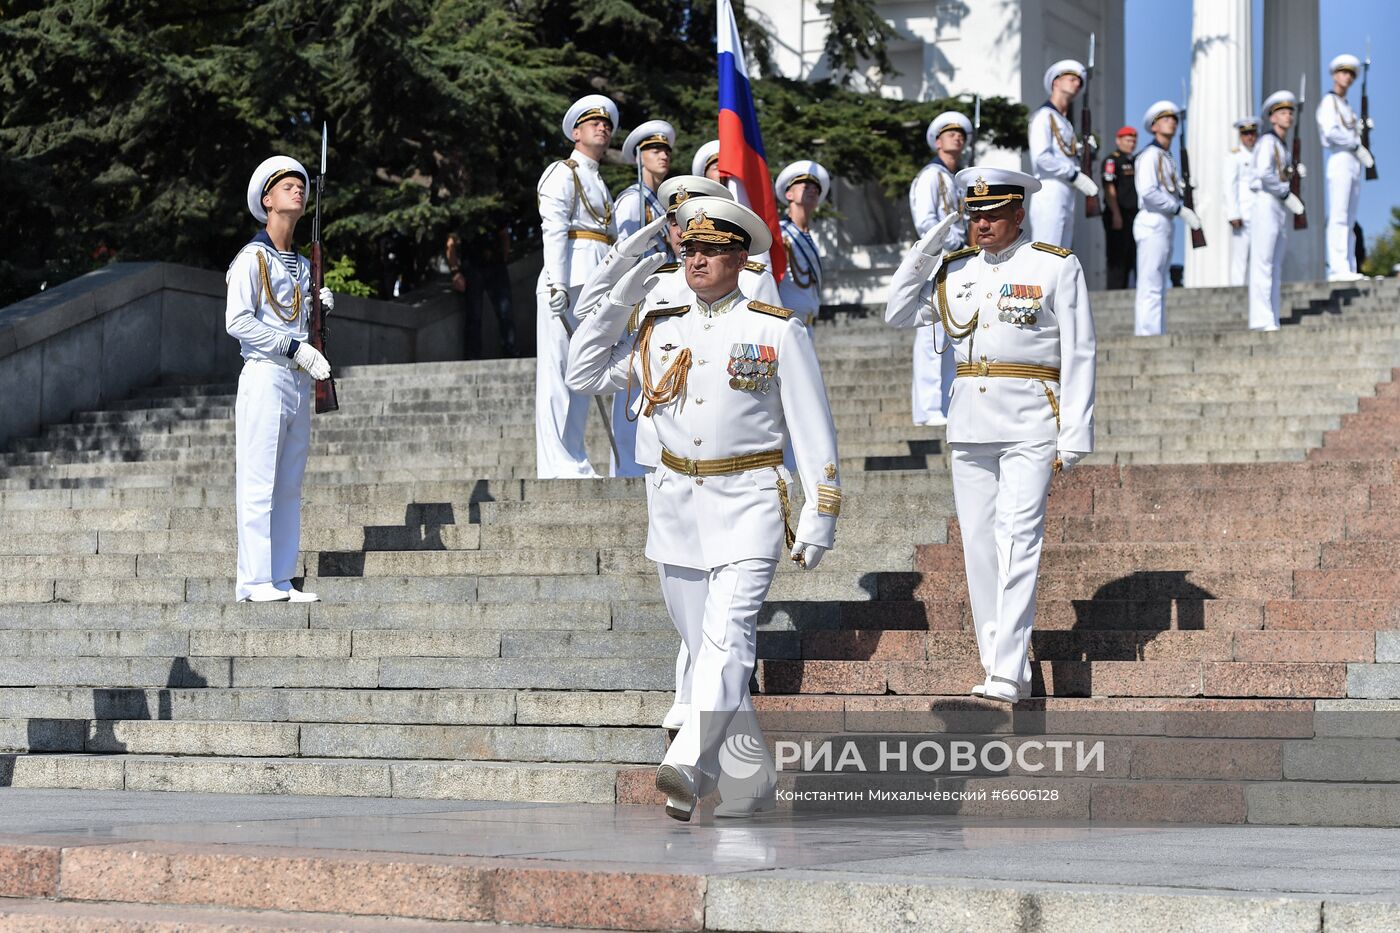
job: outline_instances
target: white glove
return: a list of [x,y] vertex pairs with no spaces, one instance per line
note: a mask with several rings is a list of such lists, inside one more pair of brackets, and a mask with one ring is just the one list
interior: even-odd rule
[[1368,117],[1365,121],[1365,125],[1367,129],[1374,129],[1375,127],[1374,118]]
[[957,213],[949,213],[923,236],[916,244],[916,249],[928,256],[937,257],[942,253],[949,231],[959,218]]
[[549,293],[548,302],[551,313],[557,317],[562,317],[568,308],[569,300],[567,289],[553,284],[548,284]]
[[1375,162],[1374,158],[1368,149],[1363,146],[1357,146],[1356,155],[1361,164],[1367,169],[1374,167]]
[[805,543],[799,540],[795,542],[791,556],[792,560],[807,570],[815,569],[828,549],[821,546]]
[[329,362],[323,354],[305,341],[299,343],[293,357],[294,361],[316,381],[321,381],[329,378],[331,371]]
[[1062,450],[1057,450],[1056,455],[1056,462],[1059,466],[1061,472],[1068,471],[1087,455],[1085,452]]
[[636,266],[625,273],[609,293],[609,299],[613,304],[624,307],[632,307],[645,299],[647,295],[656,285],[656,280],[651,277],[657,268],[665,262],[664,254],[657,253],[642,259]]
[[1091,178],[1080,171],[1075,177],[1072,182],[1072,186],[1087,197],[1096,197],[1099,193],[1099,188]]
[[333,292],[328,288],[323,286],[320,291],[319,295],[321,304],[324,312],[329,312],[334,309],[335,301]]
[[1307,175],[1306,165],[1300,162],[1295,167],[1295,172],[1300,179],[1305,179]]
[[1202,223],[1198,214],[1192,209],[1188,207],[1182,206],[1179,211],[1179,215],[1191,230],[1198,230],[1202,228]]
[[619,255],[631,258],[638,258],[653,245],[652,240],[660,234],[661,230],[668,222],[667,216],[663,214],[623,239],[615,248]]
[[1301,200],[1294,194],[1290,192],[1288,196],[1282,200],[1286,209],[1295,215],[1302,215],[1305,211],[1305,206]]
[[1096,136],[1090,133],[1086,138],[1087,145],[1092,149],[1097,150],[1099,146]]

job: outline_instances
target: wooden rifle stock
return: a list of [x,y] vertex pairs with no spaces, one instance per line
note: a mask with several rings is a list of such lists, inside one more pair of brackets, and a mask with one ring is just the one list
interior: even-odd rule
[[1378,176],[1378,171],[1375,164],[1374,152],[1371,148],[1370,130],[1368,82],[1369,72],[1369,48],[1363,70],[1363,83],[1361,97],[1361,143],[1372,156],[1372,165],[1365,169],[1364,176],[1366,180],[1376,180]]
[[[1191,181],[1190,162],[1183,132],[1180,144],[1180,152],[1183,187],[1183,206],[1192,211],[1195,211],[1193,186]],[[1207,245],[1203,229],[1190,229],[1190,236],[1191,244],[1193,249],[1201,248]]]
[[[1092,120],[1087,98],[1088,90],[1087,80],[1084,87],[1084,98],[1081,110],[1081,158],[1080,171],[1091,179],[1094,178],[1096,151],[1090,145],[1090,140],[1092,133]],[[1099,199],[1097,195],[1085,197],[1085,216],[1091,218],[1101,215]]]
[[[1293,136],[1291,146],[1290,193],[1302,200],[1301,187],[1301,177],[1297,170],[1301,156],[1301,145],[1298,130],[1297,121],[1293,128]],[[1298,230],[1307,229],[1308,224],[1306,211],[1293,216],[1293,229]]]
[[[326,347],[326,315],[321,302],[320,293],[324,283],[324,276],[322,246],[319,237],[319,221],[311,249],[312,297],[312,314],[309,323],[309,344],[325,355]],[[319,414],[338,410],[338,401],[334,377],[318,381],[314,384],[315,412]],[[317,208],[319,213],[319,196]]]

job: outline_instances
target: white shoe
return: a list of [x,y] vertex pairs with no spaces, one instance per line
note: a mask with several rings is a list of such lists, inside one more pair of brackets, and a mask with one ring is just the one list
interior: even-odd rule
[[656,788],[667,795],[665,810],[666,814],[674,819],[685,822],[690,821],[700,796],[697,778],[694,774],[694,769],[685,765],[662,764],[658,769],[656,779]]
[[1000,679],[989,678],[983,686],[983,696],[988,699],[1010,704],[1014,704],[1024,698],[1021,685]]
[[288,592],[289,601],[293,603],[302,603],[319,602],[320,598],[317,594],[293,589]]
[[756,814],[776,810],[777,803],[775,793],[759,797],[744,797],[731,800],[724,800],[716,806],[714,813],[716,818],[746,818]]
[[677,731],[683,727],[690,714],[690,704],[682,703],[677,701],[672,705],[663,718],[662,727],[669,731]]
[[985,688],[985,683],[979,684],[973,686],[970,691],[971,695],[980,697],[984,697],[986,693]]
[[272,583],[265,583],[252,585],[249,590],[249,594],[239,601],[253,602],[257,603],[287,601],[289,597],[288,593],[280,590]]

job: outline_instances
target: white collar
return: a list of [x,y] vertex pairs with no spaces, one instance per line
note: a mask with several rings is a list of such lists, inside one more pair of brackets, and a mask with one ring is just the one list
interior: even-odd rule
[[714,317],[725,313],[731,310],[737,300],[743,297],[737,286],[734,290],[709,305],[696,294],[696,307],[705,317]]
[[1018,238],[1014,241],[1001,253],[994,253],[988,250],[984,249],[982,253],[985,261],[995,264],[1003,262],[1011,258],[1022,245],[1029,242],[1029,236],[1023,229]]
[[570,157],[581,167],[597,172],[600,163],[588,156],[580,150],[575,149]]

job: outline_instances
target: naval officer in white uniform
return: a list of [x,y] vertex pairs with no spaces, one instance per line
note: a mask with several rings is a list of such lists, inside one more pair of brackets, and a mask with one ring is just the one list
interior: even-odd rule
[[[744,815],[773,806],[773,766],[759,732],[747,686],[755,664],[756,619],[780,559],[787,556],[812,570],[832,544],[841,498],[834,426],[810,333],[789,310],[748,299],[737,284],[748,255],[771,246],[769,229],[754,212],[723,198],[690,198],[677,211],[685,252],[685,275],[695,300],[681,306],[654,300],[653,256],[624,275],[595,313],[587,317],[570,350],[569,382],[579,392],[633,391],[638,417],[650,419],[659,443],[659,465],[648,479],[647,556],[658,563],[664,600],[694,660],[691,711],[657,773],[657,787],[667,794],[667,814],[689,821],[699,799],[721,783],[720,750],[727,736],[745,735],[759,765],[749,795],[727,793],[718,815]],[[794,479],[783,465],[783,449],[793,448],[806,499],[794,533],[790,529],[789,488]],[[635,310],[642,323],[630,349],[621,338]]]
[[1254,117],[1245,117],[1232,124],[1238,133],[1239,145],[1231,150],[1225,181],[1226,207],[1226,218],[1231,228],[1229,285],[1234,286],[1246,286],[1248,279],[1249,233],[1252,211],[1253,151],[1258,138],[1258,120]]
[[1032,678],[1028,657],[1047,496],[1053,471],[1068,468],[1093,450],[1095,342],[1089,295],[1080,263],[1067,248],[1031,241],[1023,230],[1025,197],[1036,190],[1037,180],[1020,172],[975,166],[957,174],[968,213],[970,246],[936,258],[947,228],[935,227],[906,257],[893,279],[885,319],[895,326],[928,325],[937,316],[953,342],[958,364],[947,430],[956,508],[961,528],[970,600],[981,660],[988,677],[971,692],[1010,704],[1028,695]]
[[1086,72],[1084,66],[1076,60],[1067,59],[1054,63],[1045,73],[1043,82],[1049,99],[1032,113],[1029,124],[1029,149],[1032,171],[1041,184],[1030,204],[1030,224],[1032,235],[1039,241],[1068,248],[1072,245],[1076,199],[1075,192],[1091,197],[1098,195],[1098,186],[1080,170],[1081,141],[1077,138],[1069,115],[1071,103],[1082,87]]
[[1175,217],[1180,216],[1190,229],[1199,229],[1201,222],[1195,211],[1184,206],[1185,184],[1171,152],[1171,146],[1179,125],[1180,108],[1168,99],[1153,104],[1144,115],[1143,124],[1150,137],[1149,143],[1133,159],[1139,210],[1132,224],[1137,253],[1135,309],[1135,334],[1139,336],[1160,335],[1164,330],[1165,293],[1168,283]]
[[1326,232],[1328,281],[1348,281],[1364,277],[1357,270],[1354,232],[1363,170],[1374,165],[1372,154],[1362,145],[1360,120],[1347,101],[1348,90],[1355,81],[1362,64],[1355,55],[1343,54],[1335,57],[1328,66],[1334,85],[1316,108],[1315,115],[1322,144],[1326,153],[1327,203],[1328,214]]
[[779,286],[781,305],[790,309],[810,327],[817,317],[821,302],[822,271],[821,254],[810,232],[816,210],[828,195],[830,188],[830,175],[823,166],[813,160],[803,160],[790,164],[781,171],[774,185],[779,204],[787,204],[787,215],[780,223],[782,243],[787,259],[786,272]]
[[537,285],[536,449],[538,478],[597,478],[584,445],[589,399],[569,391],[563,379],[570,335],[578,323],[574,305],[584,284],[617,237],[612,198],[598,171],[619,117],[615,103],[603,95],[589,95],[576,101],[562,120],[563,135],[575,145],[570,158],[552,163],[543,173],[537,188],[542,234],[544,261]]
[[1262,122],[1269,127],[1256,144],[1253,154],[1253,198],[1250,228],[1250,258],[1248,326],[1252,330],[1270,332],[1278,330],[1281,304],[1280,289],[1282,267],[1293,217],[1304,212],[1304,204],[1290,190],[1290,182],[1295,170],[1301,178],[1304,174],[1303,166],[1294,167],[1285,141],[1295,119],[1297,100],[1291,91],[1281,90],[1266,98],[1262,110]]
[[[301,523],[301,489],[309,448],[314,381],[330,377],[330,366],[325,357],[308,343],[312,299],[311,264],[298,254],[293,242],[294,227],[305,211],[309,175],[299,162],[284,155],[266,159],[252,174],[247,189],[247,209],[265,228],[236,255],[227,272],[226,331],[239,341],[244,364],[239,380],[235,409],[236,443],[237,601],[318,601],[316,594],[294,589]],[[334,307],[334,295],[324,287],[319,294],[326,311]]]

